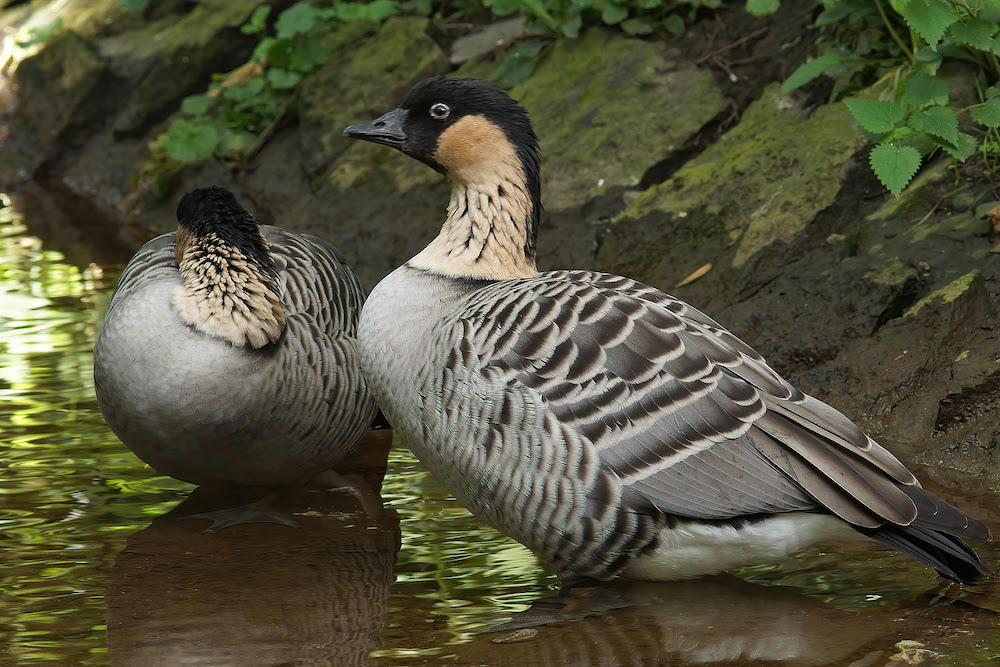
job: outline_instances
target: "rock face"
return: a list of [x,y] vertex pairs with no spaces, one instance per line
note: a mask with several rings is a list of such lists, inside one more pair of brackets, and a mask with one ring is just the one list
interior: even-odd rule
[[[706,35],[708,56],[688,52],[697,41],[639,40],[602,29],[547,43],[531,74],[510,91],[531,113],[542,144],[544,213],[538,247],[540,268],[592,267],[636,277],[678,295],[714,317],[760,350],[790,381],[842,410],[903,458],[976,472],[991,487],[1000,488],[994,462],[1000,450],[1000,335],[997,328],[999,258],[988,222],[976,213],[992,198],[987,185],[940,165],[929,165],[898,201],[885,194],[867,168],[867,148],[845,107],[782,95],[773,84],[711,66],[739,35],[759,34],[754,24],[731,38],[718,36],[712,18],[691,28]],[[329,238],[346,254],[368,288],[430,241],[443,218],[450,187],[438,174],[396,152],[341,138],[343,126],[368,120],[396,105],[415,81],[433,74],[492,76],[507,52],[464,39],[460,58],[450,50],[448,28],[423,18],[397,17],[380,24],[352,24],[327,38],[328,61],[297,87],[294,118],[272,136],[250,163],[235,171],[213,162],[182,169],[159,199],[138,186],[151,141],[161,134],[185,95],[206,90],[212,72],[223,72],[247,60],[254,42],[237,30],[261,0],[159,3],[143,17],[124,13],[118,2],[66,2],[77,10],[38,52],[3,75],[19,89],[0,88],[0,183],[7,187],[36,178],[101,210],[119,223],[156,231],[174,226],[173,209],[181,191],[215,183],[234,189],[262,221]],[[0,20],[16,28],[29,19],[23,5],[0,12]],[[802,29],[773,22],[761,21],[770,38]],[[810,11],[787,12],[808,24]],[[772,63],[759,72],[786,70]],[[290,2],[271,2],[276,12]]]

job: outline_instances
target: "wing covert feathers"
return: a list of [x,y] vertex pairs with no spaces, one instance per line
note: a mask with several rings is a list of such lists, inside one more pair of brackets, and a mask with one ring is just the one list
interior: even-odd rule
[[946,564],[958,557],[969,568],[969,550],[950,534],[987,539],[989,533],[982,524],[920,488],[916,479],[899,461],[835,409],[796,390],[771,369],[758,353],[699,311],[655,289],[618,276],[582,271],[546,272],[533,279],[499,282],[475,291],[462,317],[464,339],[472,344],[461,355],[492,379],[535,392],[561,427],[583,437],[596,451],[602,468],[613,473],[622,486],[621,501],[637,511],[721,521],[748,515],[807,510],[831,512],[870,535],[946,572],[963,575],[962,567]]

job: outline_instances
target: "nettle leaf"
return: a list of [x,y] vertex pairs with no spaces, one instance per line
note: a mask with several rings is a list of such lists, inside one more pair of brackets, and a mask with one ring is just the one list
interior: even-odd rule
[[939,43],[949,26],[959,20],[960,16],[955,6],[945,0],[909,0],[901,12],[907,23],[933,48]]
[[827,52],[800,65],[781,85],[781,92],[788,93],[810,82],[825,72],[828,68],[840,63],[845,59],[841,54],[833,52]]
[[207,120],[189,120],[178,119],[171,124],[166,134],[165,147],[171,157],[181,162],[188,163],[201,162],[211,157],[219,143],[219,134],[215,126]]
[[305,2],[299,2],[281,13],[275,25],[276,34],[279,39],[287,39],[301,33],[307,32],[317,25],[319,17],[316,9]]
[[913,129],[920,130],[941,138],[953,144],[958,142],[958,120],[956,114],[950,108],[935,106],[925,110],[913,112],[909,119],[909,124]]
[[971,110],[971,116],[977,122],[988,127],[1000,127],[1000,98],[994,97],[987,100],[987,102],[982,106]]
[[927,104],[945,105],[948,101],[948,86],[947,82],[922,71],[918,71],[909,77],[905,84],[903,99],[914,107],[920,107]]
[[889,143],[883,143],[874,147],[869,158],[871,168],[879,179],[894,195],[898,197],[903,188],[908,184],[919,168],[921,163],[920,153],[914,148],[909,146],[902,146]]
[[942,148],[951,155],[956,161],[963,162],[974,153],[979,145],[975,137],[965,133],[959,132],[958,137],[956,142],[941,141]]
[[949,29],[949,34],[952,40],[985,51],[990,51],[994,44],[994,38],[998,31],[998,24],[980,18],[966,17],[966,19],[952,24]]
[[868,131],[881,134],[891,131],[895,126],[903,121],[906,115],[907,109],[906,105],[898,102],[891,102],[874,100],[854,99],[844,100],[859,126]]
[[768,16],[776,12],[780,5],[780,0],[746,0],[746,10],[758,18]]

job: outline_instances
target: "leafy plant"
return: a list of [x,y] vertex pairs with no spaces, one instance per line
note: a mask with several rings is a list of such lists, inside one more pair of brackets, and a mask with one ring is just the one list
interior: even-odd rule
[[[889,84],[887,99],[867,99],[858,95],[845,101],[863,133],[875,143],[869,158],[874,174],[897,197],[930,154],[943,150],[960,163],[978,151],[989,164],[1000,156],[1000,91],[995,85],[1000,72],[1000,5],[994,0],[874,0],[823,0],[824,11],[817,17],[816,27],[832,27],[835,34],[822,55],[800,66],[783,84],[783,91],[792,91],[824,73],[841,76],[875,71]],[[950,101],[947,81],[941,75],[942,64],[959,59],[975,64],[978,102],[960,109]],[[853,31],[855,39],[844,38]]]
[[[576,38],[583,26],[600,22],[607,25],[618,27],[628,34],[648,34],[662,32],[681,34],[685,29],[684,13],[690,18],[699,8],[716,9],[720,7],[722,0],[675,0],[671,1],[655,0],[482,0],[496,16],[505,16],[521,11],[540,28],[562,36]],[[779,0],[747,0],[746,9],[757,16],[769,15],[778,8]]]
[[322,40],[337,26],[353,21],[379,21],[400,11],[401,5],[393,0],[375,0],[371,2],[334,2],[328,6],[316,6],[302,0],[283,11],[274,22],[273,31],[269,30],[270,6],[265,5],[256,9],[240,30],[246,34],[260,35],[261,39],[248,62],[228,74],[218,75],[206,93],[187,97],[181,105],[182,117],[173,121],[166,133],[164,146],[170,157],[183,163],[196,163],[214,156],[224,161],[241,163],[253,156],[278,126],[291,108],[293,90],[303,77],[324,64],[329,56]]

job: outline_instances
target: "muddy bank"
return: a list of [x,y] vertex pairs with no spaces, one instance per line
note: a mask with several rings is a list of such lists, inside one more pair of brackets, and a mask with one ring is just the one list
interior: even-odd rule
[[[687,299],[739,334],[803,389],[838,406],[903,458],[976,473],[992,488],[1000,488],[994,460],[1000,447],[1000,334],[997,330],[999,255],[983,206],[994,198],[987,181],[972,170],[931,164],[898,201],[883,191],[867,168],[867,148],[843,105],[825,103],[822,85],[792,96],[782,95],[775,84],[812,54],[812,2],[767,20],[750,19],[738,6],[706,14],[681,38],[637,39],[595,28],[576,41],[547,41],[532,75],[510,90],[531,112],[542,141],[545,211],[539,243],[540,268],[594,267],[634,276]],[[205,90],[213,74],[246,62],[255,42],[238,29],[260,4],[261,0],[162,3],[142,15],[129,14],[116,0],[63,2],[63,26],[39,50],[3,70],[0,95],[4,129],[0,149],[0,183],[23,199],[68,214],[85,209],[92,228],[117,235],[126,256],[144,237],[172,228],[175,200],[190,187],[216,183],[233,188],[262,221],[316,234],[340,246],[368,287],[423,246],[435,233],[447,202],[448,186],[437,174],[400,154],[341,138],[342,127],[389,110],[416,80],[440,72],[490,77],[508,51],[455,40],[479,28],[405,17],[347,29],[330,41],[330,59],[297,88],[294,110],[248,164],[233,168],[213,161],[158,178],[149,177],[150,144],[164,131],[184,96]],[[20,31],[56,3],[32,2],[0,11],[3,23]]]

